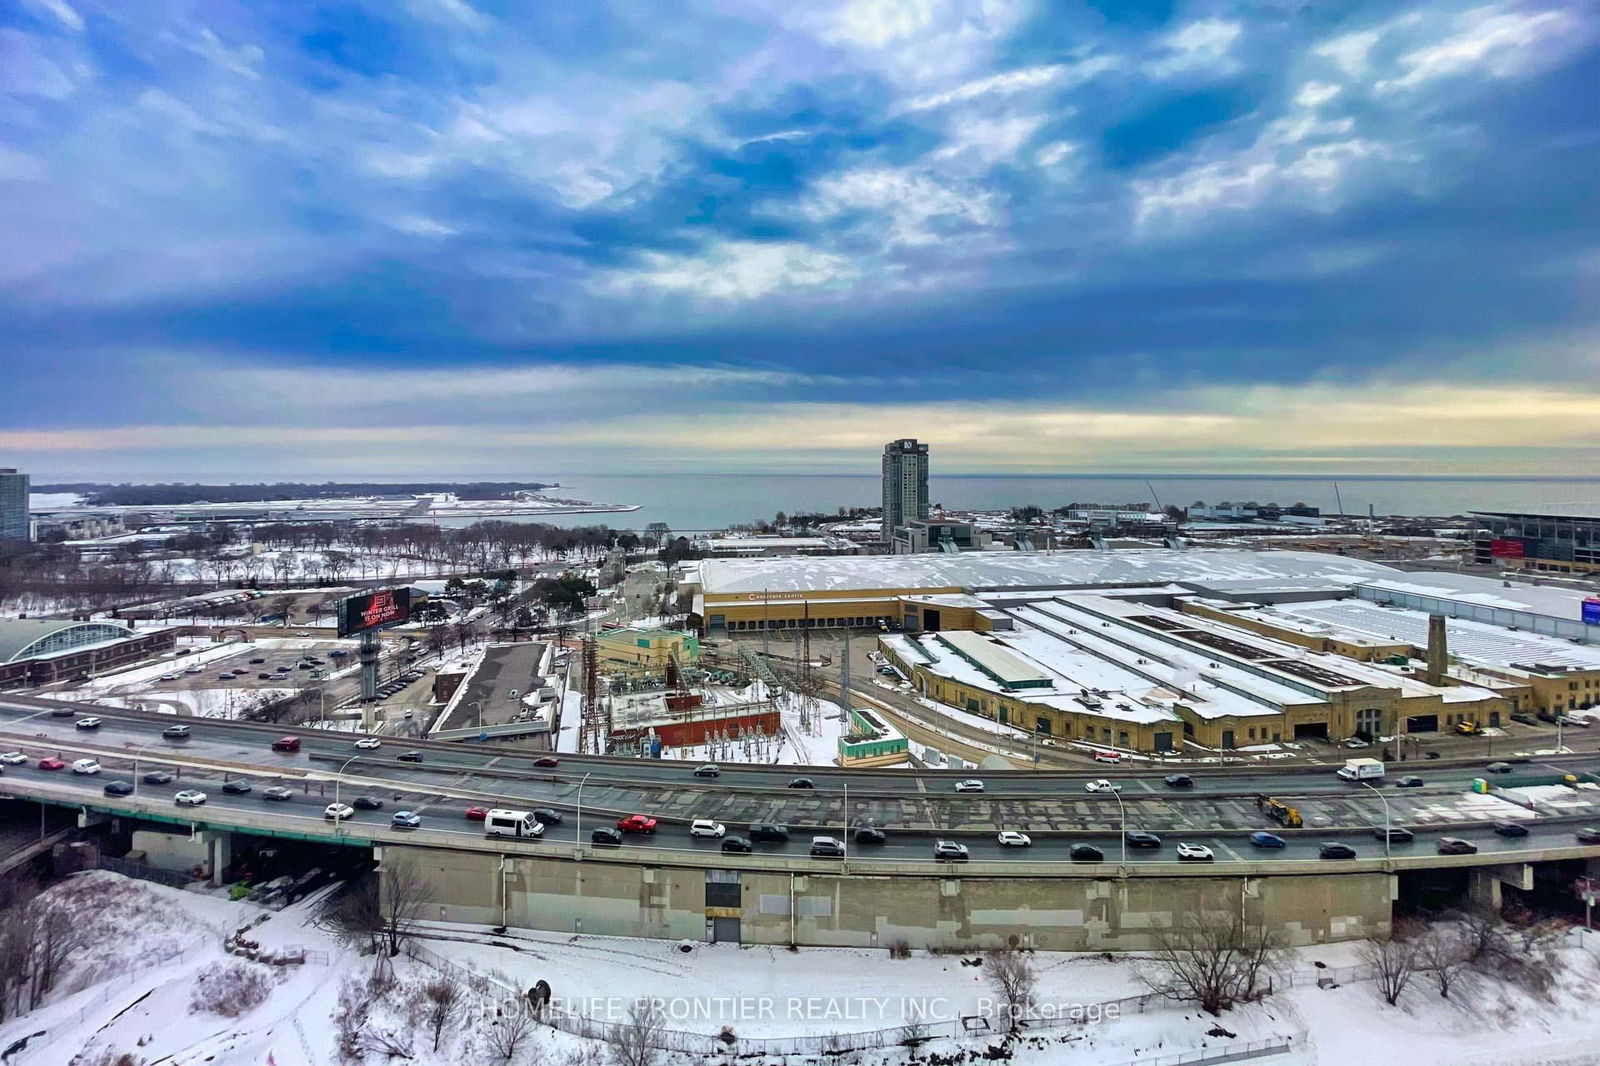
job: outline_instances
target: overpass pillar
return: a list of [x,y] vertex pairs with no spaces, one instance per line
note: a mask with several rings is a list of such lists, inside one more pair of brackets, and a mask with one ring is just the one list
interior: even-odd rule
[[1502,865],[1472,867],[1469,882],[1469,901],[1475,909],[1499,911],[1502,900],[1502,886],[1507,885],[1525,891],[1530,891],[1534,888],[1532,864],[1506,864]]
[[107,824],[113,821],[113,817],[107,813],[84,809],[79,811],[77,818],[78,827],[84,829]]
[[207,861],[210,871],[210,883],[219,888],[223,883],[224,871],[232,864],[232,832],[219,830],[205,830],[201,836],[207,847]]

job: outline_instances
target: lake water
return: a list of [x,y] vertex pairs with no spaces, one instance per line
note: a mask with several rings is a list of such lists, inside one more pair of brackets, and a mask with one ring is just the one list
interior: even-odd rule
[[[1202,476],[934,476],[930,478],[931,499],[950,508],[988,510],[1035,504],[1047,509],[1070,503],[1159,503],[1186,506],[1198,500],[1291,504],[1299,501],[1330,511],[1365,514],[1370,506],[1379,515],[1452,515],[1468,511],[1600,507],[1600,478],[1462,478],[1340,477],[1336,482],[1326,477],[1278,476],[1236,477]],[[638,504],[641,509],[630,513],[556,516],[544,520],[565,525],[605,524],[634,530],[660,520],[676,531],[712,530],[773,517],[778,512],[833,512],[842,506],[878,506],[881,486],[877,475],[756,476],[745,474],[661,475],[541,475],[561,482],[551,495],[600,502]]]

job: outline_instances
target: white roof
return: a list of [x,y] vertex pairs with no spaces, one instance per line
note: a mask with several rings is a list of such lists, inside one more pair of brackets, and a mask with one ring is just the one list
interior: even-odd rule
[[1581,620],[1581,604],[1587,593],[1576,589],[1508,583],[1502,580],[1458,573],[1429,571],[1410,573],[1400,576],[1383,575],[1359,582],[1373,588],[1457,601],[1506,610],[1524,611],[1570,621]]
[[1393,575],[1398,572],[1380,564],[1334,555],[1300,551],[1192,550],[1149,549],[1115,551],[1021,552],[703,560],[701,569],[702,587],[708,597],[776,592],[938,588],[977,589],[990,588],[1114,586],[1182,581],[1227,582],[1254,581],[1333,581],[1346,585]]

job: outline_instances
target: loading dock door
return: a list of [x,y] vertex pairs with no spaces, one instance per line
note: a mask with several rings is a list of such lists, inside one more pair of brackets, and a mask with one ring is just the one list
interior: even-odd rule
[[713,942],[737,944],[741,942],[741,919],[735,918],[716,917],[712,919],[713,929]]
[[1296,740],[1316,738],[1326,740],[1328,739],[1328,725],[1324,722],[1313,722],[1311,723],[1295,723],[1293,736]]
[[1407,720],[1407,733],[1432,733],[1438,731],[1438,716],[1434,714],[1409,716]]
[[922,612],[923,620],[923,629],[927,632],[936,632],[940,631],[941,621],[941,611],[934,609],[924,608]]

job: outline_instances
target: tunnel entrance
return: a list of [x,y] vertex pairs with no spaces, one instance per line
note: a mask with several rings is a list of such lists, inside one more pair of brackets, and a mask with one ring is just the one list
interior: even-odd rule
[[1398,894],[1394,906],[1394,918],[1424,918],[1452,910],[1467,910],[1469,905],[1470,868],[1465,867],[1401,870],[1398,875]]
[[1293,734],[1295,740],[1310,739],[1321,739],[1326,741],[1329,737],[1328,726],[1327,722],[1312,722],[1308,723],[1295,723]]

